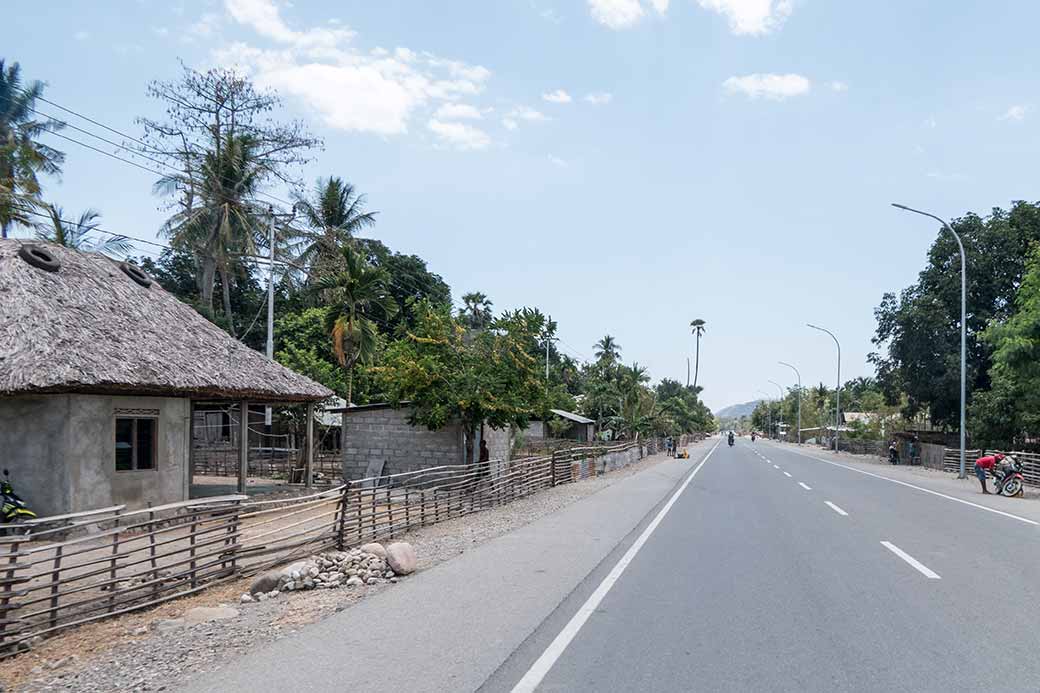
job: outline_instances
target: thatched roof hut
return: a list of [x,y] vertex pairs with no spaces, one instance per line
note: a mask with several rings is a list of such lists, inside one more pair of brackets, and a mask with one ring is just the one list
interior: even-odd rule
[[211,399],[293,402],[316,401],[333,396],[329,389],[278,364],[237,341],[154,282],[125,271],[121,264],[102,255],[82,253],[52,244],[32,242],[50,253],[61,265],[55,272],[34,266],[18,253],[29,241],[12,239],[0,240],[0,395],[59,393],[128,394]]

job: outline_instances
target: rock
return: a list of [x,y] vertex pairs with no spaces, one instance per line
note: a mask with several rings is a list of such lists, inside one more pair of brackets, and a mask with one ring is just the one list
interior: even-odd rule
[[359,586],[364,584],[364,582],[361,578],[356,576],[352,576],[346,581],[346,585],[349,587]]
[[183,622],[189,624],[206,623],[206,622],[236,618],[239,614],[238,610],[227,606],[220,606],[216,607],[195,607],[185,612],[182,616]]
[[369,554],[374,555],[380,558],[386,558],[388,553],[387,549],[381,544],[377,542],[373,542],[361,546],[359,551]]
[[339,572],[330,572],[327,578],[328,582],[333,582],[337,583],[342,581],[343,577],[343,574]]
[[388,579],[394,577],[394,575],[393,571],[389,571],[384,572],[383,577]]
[[240,603],[252,603],[256,601],[252,595],[248,593],[244,593],[240,598]]
[[276,598],[279,596],[280,592],[279,590],[271,590],[273,591],[267,593],[268,598],[272,598],[270,599]]
[[304,589],[313,589],[315,585],[313,578],[309,577],[304,579],[303,584]]
[[181,627],[184,625],[184,621],[180,619],[165,619],[157,621],[152,624],[152,628],[161,632],[167,632]]
[[392,570],[399,575],[406,575],[415,571],[416,567],[416,557],[414,549],[410,543],[406,542],[394,542],[387,547],[387,562]]
[[369,585],[373,585],[377,583],[378,579],[374,577],[369,577],[369,578],[365,580],[365,584]]
[[389,578],[389,582],[393,583],[397,583],[399,580],[399,578],[395,576],[396,577],[391,577]]
[[249,590],[252,595],[256,595],[268,592],[276,588],[281,580],[281,571],[269,571],[258,576],[252,583]]
[[262,602],[266,601],[267,597],[267,593],[261,592],[257,595],[257,601]]
[[296,589],[296,585],[295,581],[291,580],[286,582],[281,589],[285,591],[293,591]]
[[136,628],[131,631],[131,635],[138,636],[145,635],[148,633],[149,629],[147,625],[143,625]]
[[318,576],[320,571],[317,567],[312,565],[308,571],[308,575],[313,578],[319,577]]

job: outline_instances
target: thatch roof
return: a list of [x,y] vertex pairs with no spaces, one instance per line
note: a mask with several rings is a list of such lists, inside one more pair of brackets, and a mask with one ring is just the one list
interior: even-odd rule
[[20,247],[30,241],[0,238],[0,395],[28,393],[91,393],[156,395],[222,399],[256,399],[270,401],[314,401],[333,396],[329,389],[278,364],[237,341],[153,281],[147,289],[123,272],[117,262],[98,254],[84,253],[35,241],[61,261],[60,269],[54,273],[33,267],[18,255]]

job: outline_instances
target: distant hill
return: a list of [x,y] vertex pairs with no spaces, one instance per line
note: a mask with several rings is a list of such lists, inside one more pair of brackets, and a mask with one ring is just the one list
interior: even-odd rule
[[732,405],[726,407],[715,412],[716,416],[721,419],[738,418],[745,416],[750,416],[753,412],[760,400]]

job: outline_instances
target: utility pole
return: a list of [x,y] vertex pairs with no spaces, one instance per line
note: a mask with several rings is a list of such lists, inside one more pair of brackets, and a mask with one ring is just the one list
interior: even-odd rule
[[838,443],[838,439],[840,423],[840,407],[841,371],[841,351],[840,344],[836,336],[828,329],[807,323],[807,327],[826,333],[832,337],[837,347],[837,372],[836,395],[835,424],[835,428],[833,440],[834,453],[839,452]]
[[[269,265],[268,288],[267,323],[266,355],[269,360],[273,360],[274,286],[275,242],[275,218],[273,206],[269,206]],[[272,423],[272,407],[268,405],[265,409],[265,425],[269,434]]]

